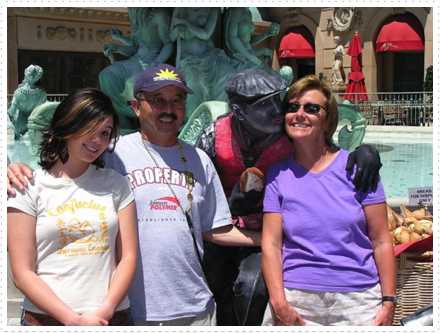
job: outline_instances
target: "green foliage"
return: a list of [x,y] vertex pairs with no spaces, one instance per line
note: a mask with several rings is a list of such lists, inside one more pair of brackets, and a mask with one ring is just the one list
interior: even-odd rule
[[433,90],[433,67],[432,65],[427,68],[426,73],[425,80],[423,86],[424,91],[432,92]]

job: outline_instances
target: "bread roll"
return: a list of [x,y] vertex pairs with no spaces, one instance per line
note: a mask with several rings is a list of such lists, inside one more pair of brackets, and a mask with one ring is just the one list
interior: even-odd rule
[[243,193],[247,192],[251,190],[255,190],[261,192],[263,189],[265,185],[265,175],[257,168],[253,167],[245,170],[242,174],[240,178],[240,192]]

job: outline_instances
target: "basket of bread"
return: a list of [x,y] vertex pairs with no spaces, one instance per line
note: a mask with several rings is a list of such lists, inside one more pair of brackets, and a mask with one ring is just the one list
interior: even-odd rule
[[393,325],[402,325],[401,319],[411,315],[424,306],[433,302],[433,217],[431,213],[424,208],[411,210],[401,204],[400,207],[400,213],[395,212],[391,207],[387,205],[388,223],[390,234],[393,240],[397,271],[397,295],[399,299],[399,303],[396,307]]

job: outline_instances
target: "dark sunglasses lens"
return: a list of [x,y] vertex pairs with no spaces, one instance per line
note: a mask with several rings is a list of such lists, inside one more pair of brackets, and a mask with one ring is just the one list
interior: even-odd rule
[[300,104],[296,103],[287,103],[286,108],[286,113],[294,113],[298,111],[300,107]]
[[311,103],[306,103],[304,106],[304,110],[308,113],[314,113],[312,114],[318,113],[320,109],[320,105],[319,104]]

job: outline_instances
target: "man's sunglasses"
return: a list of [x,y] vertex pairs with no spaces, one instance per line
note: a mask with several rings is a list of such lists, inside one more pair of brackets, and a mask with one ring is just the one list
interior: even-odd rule
[[154,108],[159,110],[164,109],[167,107],[168,103],[169,103],[171,108],[175,110],[180,111],[184,109],[185,107],[185,100],[181,100],[177,99],[173,100],[167,100],[162,98],[158,98],[153,100],[149,100],[140,98],[137,99],[140,101],[146,101],[151,104]]
[[327,111],[327,108],[324,107],[319,104],[313,103],[307,103],[303,105],[300,104],[296,102],[292,103],[286,103],[284,107],[285,113],[297,113],[302,106],[305,112],[309,114],[318,114],[321,108]]

